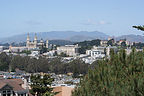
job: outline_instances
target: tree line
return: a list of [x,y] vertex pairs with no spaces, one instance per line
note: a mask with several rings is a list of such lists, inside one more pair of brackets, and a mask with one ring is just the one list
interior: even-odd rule
[[102,40],[98,39],[95,40],[87,41],[86,41],[74,43],[77,44],[82,47],[79,49],[79,53],[84,54],[85,54],[86,50],[90,49],[94,46],[100,46],[100,41]]
[[48,72],[52,72],[58,74],[65,74],[69,72],[72,72],[76,77],[79,74],[86,74],[88,70],[89,64],[84,63],[84,62],[79,59],[74,60],[70,62],[65,62],[61,60],[63,59],[59,57],[50,59],[43,57],[39,57],[39,59],[33,58],[27,56],[23,57],[18,55],[14,56],[12,55],[8,55],[5,53],[1,53],[0,56],[0,71],[15,71],[16,67],[17,68],[24,71],[32,73],[39,72],[43,72],[47,73]]

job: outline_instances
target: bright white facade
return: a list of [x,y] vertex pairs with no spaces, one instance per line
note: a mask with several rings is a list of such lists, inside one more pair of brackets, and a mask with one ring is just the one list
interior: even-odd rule
[[64,53],[69,56],[77,56],[78,54],[78,49],[79,49],[78,45],[67,45],[63,46],[57,47],[57,53],[60,54],[63,52]]
[[105,56],[105,55],[102,51],[94,50],[88,50],[87,49],[86,54],[89,55],[94,58],[104,58]]
[[10,52],[21,52],[28,49],[26,48],[28,47],[14,47],[10,46],[9,49]]

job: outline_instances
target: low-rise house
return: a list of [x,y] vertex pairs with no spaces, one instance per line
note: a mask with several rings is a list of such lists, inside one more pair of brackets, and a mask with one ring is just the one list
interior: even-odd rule
[[97,50],[88,50],[87,49],[86,54],[91,56],[92,57],[96,59],[99,58],[104,58],[105,56],[106,55],[102,52]]
[[8,53],[11,51],[9,49],[5,49],[4,51],[3,49],[3,52]]
[[1,53],[4,49],[4,46],[0,46],[0,51]]
[[108,42],[108,40],[101,40],[100,43],[101,46],[107,46]]
[[110,55],[110,50],[113,49],[116,53],[118,50],[119,49],[115,46],[110,46],[104,47],[100,46],[96,47],[98,46],[93,46],[93,49],[91,50],[96,50],[101,52],[108,56]]
[[38,51],[31,51],[31,53],[32,54],[28,55],[32,57],[39,56],[40,52]]
[[0,52],[4,52],[2,51],[8,49],[8,47],[6,46],[0,46]]
[[42,54],[45,56],[51,57],[55,55],[56,51],[57,50],[52,50],[50,51]]
[[124,42],[126,42],[126,39],[119,39],[121,40],[117,41],[117,44],[120,45]]
[[117,41],[117,45],[122,45],[122,43],[124,43],[128,46],[134,45],[133,44],[133,43],[125,39],[119,39],[121,40]]
[[104,53],[106,48],[107,47],[99,46],[93,46],[92,50],[95,50],[100,51]]
[[62,62],[68,63],[74,60],[75,59],[77,58],[71,57],[62,57]]
[[29,92],[28,89],[26,89],[22,88],[22,86],[24,82],[20,79],[3,79],[1,80],[0,81],[0,96],[29,96]]
[[92,64],[94,61],[99,60],[91,57],[86,57],[88,58],[84,58],[80,59],[83,60],[85,63]]
[[81,55],[80,54],[80,58],[86,63],[92,64],[94,61],[102,59],[106,56],[108,56],[109,58],[110,54],[110,50],[113,49],[115,53],[116,51],[117,53],[118,49],[116,46],[109,46],[105,47],[99,46],[92,46],[94,47],[90,50],[86,50],[86,54],[84,55],[85,54]]

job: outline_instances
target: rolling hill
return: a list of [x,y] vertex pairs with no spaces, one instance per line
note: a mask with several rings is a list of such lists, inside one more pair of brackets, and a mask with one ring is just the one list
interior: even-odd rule
[[[101,32],[95,31],[91,32],[83,31],[78,32],[72,31],[53,31],[49,32],[38,32],[37,35],[38,39],[39,39],[43,38],[44,40],[48,39],[49,40],[66,40],[74,42],[77,42],[86,40],[101,39],[107,39],[109,36]],[[18,43],[21,42],[25,42],[26,40],[27,34],[22,34],[20,35],[16,35],[11,37],[3,38],[0,39],[0,43],[10,43],[14,42]],[[33,40],[35,33],[30,33],[31,40]]]

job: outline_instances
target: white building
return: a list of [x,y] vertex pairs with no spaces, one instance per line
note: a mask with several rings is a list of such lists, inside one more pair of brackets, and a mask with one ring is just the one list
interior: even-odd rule
[[100,43],[101,46],[107,46],[108,40],[101,40]]
[[34,57],[38,57],[40,53],[39,51],[31,51],[31,54],[28,56]]
[[114,49],[115,52],[118,50],[117,47],[113,46],[104,47],[98,46],[99,47],[93,46],[94,47],[90,50],[86,50],[86,54],[81,56],[80,54],[80,58],[86,63],[92,64],[94,61],[102,59],[106,56],[108,56],[109,58],[110,54],[110,50],[113,49]]
[[4,47],[2,46],[0,46],[0,52],[2,52]]
[[106,47],[99,46],[97,47],[98,46],[93,46],[92,50],[95,50],[100,51],[104,53],[105,51]]
[[9,49],[10,52],[21,52],[25,50],[28,50],[27,47],[23,46],[25,47],[14,47],[10,46]]
[[7,49],[9,48],[6,46],[0,46],[0,52],[2,52]]
[[97,58],[104,58],[105,56],[105,55],[102,51],[94,50],[88,50],[87,49],[86,54],[91,56],[92,57],[96,59]]
[[106,55],[109,56],[110,56],[110,50],[113,49],[115,53],[116,51],[117,53],[118,49],[116,46],[108,46],[106,49]]
[[60,55],[62,52],[69,56],[77,56],[78,54],[78,49],[79,49],[78,45],[67,45],[63,46],[57,47],[57,53]]
[[118,49],[116,46],[112,46],[102,47],[100,46],[96,47],[98,46],[93,46],[93,49],[91,50],[96,50],[101,52],[108,56],[110,55],[110,50],[113,49],[116,53]]
[[49,56],[50,57],[55,55],[56,51],[57,50],[52,50],[50,51],[42,54],[45,56]]

